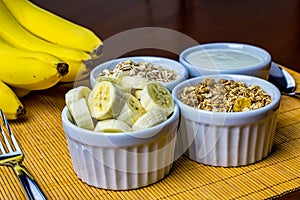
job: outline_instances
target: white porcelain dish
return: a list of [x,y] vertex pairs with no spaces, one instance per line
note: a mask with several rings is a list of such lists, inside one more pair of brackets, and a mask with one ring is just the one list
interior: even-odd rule
[[175,110],[171,116],[164,122],[151,128],[133,132],[115,133],[104,133],[91,131],[80,128],[73,124],[67,106],[62,110],[62,121],[74,170],[78,177],[84,182],[90,185],[104,189],[119,190],[125,190],[138,188],[152,184],[164,178],[170,171],[174,158],[175,144],[177,136],[177,130],[179,118],[179,108],[175,104]]
[[225,43],[211,43],[194,46],[187,49],[180,53],[179,60],[187,69],[190,77],[204,76],[206,75],[229,74],[234,74],[249,75],[258,77],[266,80],[268,79],[271,63],[271,55],[265,50],[259,47],[247,44],[235,43]]
[[[180,107],[181,115],[179,130],[178,135],[179,144],[176,148],[177,153],[182,153],[186,151],[186,155],[191,159],[203,164],[227,167],[239,166],[251,164],[261,160],[267,156],[271,150],[277,122],[277,111],[280,105],[280,92],[274,85],[262,79],[254,77],[242,75],[221,75],[197,77],[185,81],[176,86],[172,92],[173,98]],[[272,102],[266,106],[255,110],[240,112],[215,112],[202,110],[186,105],[179,100],[178,96],[182,91],[185,86],[196,85],[208,77],[213,77],[216,82],[221,78],[238,81],[242,81],[248,85],[251,84],[258,85],[267,93],[271,96]]]
[[135,62],[148,62],[159,65],[160,66],[164,68],[171,69],[173,69],[179,76],[180,77],[176,80],[171,82],[165,83],[161,83],[165,86],[170,90],[171,90],[179,83],[187,79],[188,77],[188,72],[184,66],[178,62],[174,60],[166,58],[150,56],[137,56],[133,57],[129,57],[116,59],[109,61],[108,61],[97,66],[91,71],[90,77],[90,81],[91,87],[93,87],[97,77],[104,69],[110,69],[110,70],[114,69],[117,64],[124,61],[129,60],[131,60]]

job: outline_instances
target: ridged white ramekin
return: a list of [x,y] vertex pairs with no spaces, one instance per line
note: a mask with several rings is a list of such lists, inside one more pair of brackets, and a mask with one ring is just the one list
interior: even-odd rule
[[[261,160],[269,154],[272,148],[277,122],[277,114],[280,103],[280,92],[274,85],[262,79],[249,76],[239,75],[221,75],[219,76],[207,76],[194,78],[183,82],[174,88],[172,95],[179,106],[181,111],[181,117],[178,135],[178,145],[175,150],[179,153],[185,152],[188,157],[193,160],[208,165],[228,167],[239,166],[251,164]],[[221,78],[244,82],[248,85],[251,84],[258,85],[271,96],[272,102],[268,105],[262,108],[255,110],[243,112],[239,112],[231,113],[206,111],[194,108],[183,103],[177,98],[185,86],[196,85],[208,77],[213,77],[216,81]]]
[[179,116],[179,109],[176,104],[174,113],[164,122],[154,127],[134,132],[118,133],[103,133],[85,130],[76,126],[71,122],[69,113],[66,107],[62,110],[62,121],[74,170],[77,175],[83,182],[96,187],[115,190],[125,190],[139,188],[156,182],[164,178],[169,172],[173,163]]

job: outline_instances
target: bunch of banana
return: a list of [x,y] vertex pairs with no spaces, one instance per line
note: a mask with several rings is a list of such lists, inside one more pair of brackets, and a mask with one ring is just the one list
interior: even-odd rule
[[61,59],[48,53],[35,51],[25,50],[17,48],[11,45],[5,41],[0,37],[0,56],[1,60],[0,65],[0,80],[1,80],[10,86],[27,90],[41,90],[49,88],[53,86],[61,80],[63,76],[68,73],[68,64]]
[[[113,79],[98,79],[93,89],[91,90],[84,86],[77,87],[70,90],[66,93],[65,98],[66,104],[73,118],[76,125],[85,129],[103,132],[124,132],[140,130],[154,126],[166,120],[169,115],[174,111],[174,102],[168,89],[158,83],[149,81],[142,78],[134,77],[137,84],[132,85],[134,89],[132,88],[129,93],[123,91],[122,87],[126,81],[132,79],[125,76],[117,82]],[[134,95],[138,89],[140,92],[139,98]]]
[[13,45],[19,48],[50,53],[62,59],[69,64],[69,73],[60,81],[67,82],[85,78],[88,74],[93,64],[91,58],[99,55],[102,45],[102,41],[91,31],[83,27],[62,18],[35,5],[27,0],[0,0],[0,21],[1,25],[0,32],[0,36]]
[[[48,53],[18,49],[8,43],[0,37],[0,56],[1,60],[0,65],[0,71],[1,89],[0,93],[2,93],[0,100],[0,107],[6,115],[8,119],[16,119],[25,114],[25,109],[20,102],[19,97],[22,97],[28,94],[33,90],[41,90],[49,88],[57,84],[68,71],[68,64],[59,58]],[[5,89],[1,88],[5,87]]]
[[[17,113],[15,107],[10,110],[4,109],[3,103],[10,100],[27,95],[33,90],[41,90],[49,88],[55,85],[59,82],[71,82],[86,78],[94,64],[92,59],[101,55],[102,42],[93,32],[86,28],[71,22],[48,11],[35,5],[27,0],[0,0],[0,56],[1,60],[0,65],[0,79],[11,91],[4,101],[3,95],[0,100],[1,109],[10,116],[20,116],[18,113],[25,113],[22,111]],[[11,115],[8,113],[15,113]],[[15,119],[16,117],[10,118]]]
[[52,43],[84,51],[92,55],[97,57],[101,54],[102,42],[92,31],[86,28],[71,22],[52,13],[35,5],[27,0],[2,0],[3,2],[20,24],[32,33]]

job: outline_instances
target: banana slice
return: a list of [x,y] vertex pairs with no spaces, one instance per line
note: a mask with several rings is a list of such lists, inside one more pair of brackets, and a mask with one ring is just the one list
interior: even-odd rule
[[150,81],[146,79],[138,76],[123,76],[120,82],[120,86],[126,88],[139,89],[143,89],[149,82]]
[[132,89],[131,88],[123,87],[116,85],[116,87],[117,87],[124,93],[131,93],[132,91]]
[[120,88],[123,93],[131,93],[131,88],[129,87],[124,87],[120,85],[120,83],[121,79],[119,78],[112,77],[106,76],[100,76],[96,78],[96,80],[97,82],[106,81],[112,82],[113,84],[119,88]]
[[128,132],[132,131],[131,127],[127,125],[127,124],[122,121],[114,119],[108,119],[106,120],[98,121],[94,130],[94,131],[101,132],[119,133],[120,132]]
[[152,127],[167,120],[167,117],[165,112],[164,109],[161,108],[156,106],[157,107],[152,108],[149,112],[146,113],[141,117],[133,124],[132,129],[134,131],[143,129]]
[[136,89],[132,92],[135,97],[140,100],[141,99],[141,95],[142,89]]
[[174,102],[172,97],[171,94],[167,88],[160,84],[155,82],[151,82],[143,89],[140,95],[140,100],[141,104],[147,112],[148,112],[152,109],[157,106],[161,108],[165,111],[167,116],[169,116],[174,110]]
[[82,98],[76,101],[72,101],[72,102],[68,104],[68,108],[73,118],[73,119],[77,126],[85,129],[92,130],[94,129],[94,124],[87,105],[86,100],[85,98]]
[[74,88],[68,91],[65,95],[65,99],[66,105],[67,105],[78,100],[82,98],[85,98],[87,100],[89,95],[91,91],[91,89],[85,86],[80,86],[76,88]]
[[90,93],[88,99],[88,104],[91,114],[91,116],[99,120],[109,119],[110,118],[114,118],[118,116],[121,110],[124,106],[126,99],[123,92],[111,82],[107,81],[100,81],[102,82],[97,82],[96,84]]
[[126,97],[126,101],[124,106],[119,115],[116,119],[120,120],[124,122],[130,126],[132,126],[136,121],[139,118],[144,114],[146,113],[146,112],[140,103],[140,101],[135,97],[131,94],[127,93],[124,96]]
[[96,79],[97,82],[106,81],[112,82],[114,84],[118,85],[120,83],[120,79],[108,76],[98,76]]

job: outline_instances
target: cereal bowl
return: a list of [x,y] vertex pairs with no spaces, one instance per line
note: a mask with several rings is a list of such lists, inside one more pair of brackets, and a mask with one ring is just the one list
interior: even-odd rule
[[104,189],[119,190],[125,190],[139,188],[156,182],[164,178],[170,171],[174,157],[175,142],[177,137],[177,130],[179,118],[179,108],[175,104],[175,109],[172,115],[165,121],[153,127],[133,132],[113,133],[106,133],[87,130],[77,127],[72,121],[71,116],[66,106],[62,112],[62,121],[74,170],[78,177],[84,182],[90,185]]
[[[216,166],[231,167],[251,164],[261,160],[269,154],[272,148],[277,121],[277,112],[280,105],[280,92],[274,85],[262,79],[255,77],[243,75],[237,75],[229,74],[227,75],[221,75],[197,77],[185,81],[176,86],[172,92],[173,98],[180,108],[181,114],[178,136],[178,145],[175,151],[186,152],[187,156],[191,159],[204,164]],[[218,112],[203,110],[190,106],[182,102],[181,94],[186,86],[196,85],[206,78],[212,78],[216,81],[223,79],[241,81],[247,85],[253,84],[258,86],[268,94],[271,98],[271,103],[258,109],[241,112]]]
[[[184,66],[178,62],[174,60],[166,58],[149,56],[138,56],[134,57],[131,57],[121,58],[105,62],[97,66],[91,71],[90,78],[90,83],[93,88],[94,85],[96,80],[100,73],[102,73],[104,69],[106,69],[113,70],[116,66],[117,64],[125,61],[130,60],[137,63],[137,62],[144,63],[150,63],[159,66],[163,69],[166,69],[173,70],[178,77],[176,78],[178,79],[168,82],[161,82],[164,86],[171,90],[179,83],[187,79],[188,77],[188,72]],[[162,74],[161,80],[165,80],[164,81],[168,79],[167,74]],[[151,80],[150,76],[148,79]]]
[[209,43],[207,44],[199,45],[191,47],[185,50],[180,54],[179,58],[180,62],[186,67],[189,72],[190,77],[204,76],[206,75],[229,74],[237,74],[255,76],[266,80],[268,79],[271,63],[271,57],[269,53],[265,50],[259,47],[247,44],[235,43]]

